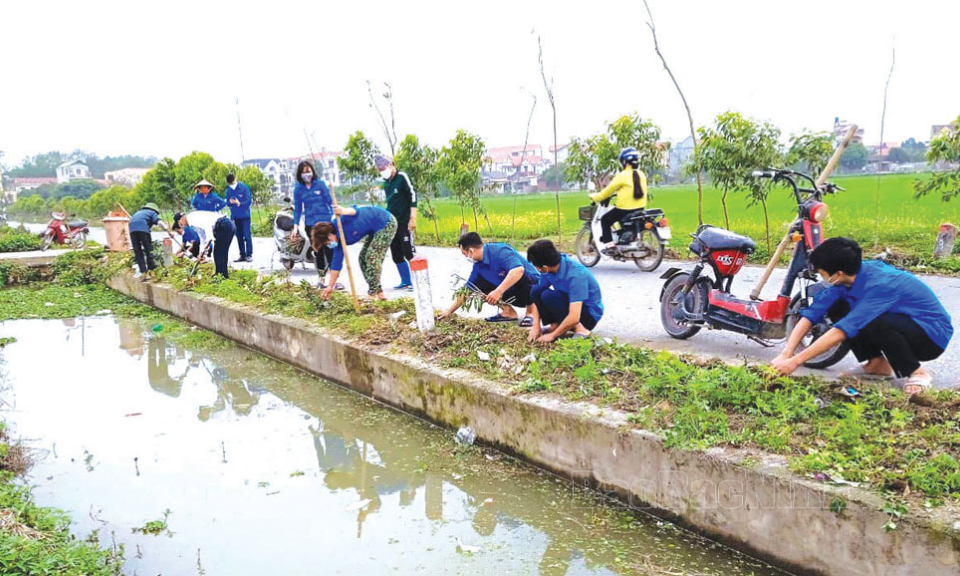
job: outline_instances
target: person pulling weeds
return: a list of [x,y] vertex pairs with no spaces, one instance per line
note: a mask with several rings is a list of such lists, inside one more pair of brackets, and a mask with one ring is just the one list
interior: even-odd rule
[[[859,373],[887,378],[895,376],[905,378],[903,392],[912,395],[932,386],[933,377],[920,363],[940,357],[954,334],[951,318],[931,289],[915,276],[879,260],[862,261],[862,248],[852,239],[839,237],[827,239],[810,254],[809,263],[830,287],[817,294],[812,305],[800,312],[802,317],[789,337],[783,350],[770,364],[783,374],[790,374],[805,362],[847,340],[857,360],[862,363]],[[827,315],[837,320],[831,329],[800,353],[795,352],[802,338]]]
[[139,278],[144,282],[149,280],[148,274],[156,268],[156,264],[153,255],[151,228],[156,225],[165,230],[167,226],[160,218],[160,211],[155,203],[147,203],[131,216],[128,224],[130,238],[138,269],[135,278]]
[[[550,343],[572,330],[575,338],[587,338],[604,314],[600,286],[590,271],[580,263],[561,253],[550,240],[538,240],[528,248],[528,259],[541,275],[540,283],[531,290],[531,299],[533,303],[533,322],[528,339],[529,342]],[[546,328],[541,328],[541,323],[546,324]]]
[[212,243],[216,274],[220,275],[225,279],[229,277],[228,257],[229,249],[234,237],[236,230],[234,223],[230,218],[220,213],[201,210],[197,210],[186,214],[179,212],[174,215],[174,231],[184,230],[188,227],[193,227],[199,229],[205,239],[198,253],[201,261],[207,254]]

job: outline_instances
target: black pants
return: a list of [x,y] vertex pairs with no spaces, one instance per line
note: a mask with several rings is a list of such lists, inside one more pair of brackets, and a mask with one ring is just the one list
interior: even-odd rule
[[233,221],[235,225],[240,257],[245,257],[252,256],[252,250],[253,246],[251,228],[251,218],[234,218]]
[[[530,297],[540,313],[541,324],[559,324],[568,316],[570,305],[569,298],[566,293],[551,289],[533,290]],[[585,305],[581,309],[580,323],[588,330],[593,331],[600,318],[594,319],[589,313]]]
[[398,221],[398,226],[394,237],[390,245],[391,256],[394,263],[399,264],[413,259],[415,251],[412,233],[408,230],[409,220],[402,222]]
[[[314,251],[315,265],[318,273],[321,277],[326,275],[333,257],[333,249],[328,246],[324,246],[319,252]],[[307,235],[307,242],[311,243],[313,225],[305,228]]]
[[[506,290],[501,298],[504,302],[512,299],[511,305],[518,307],[525,307],[533,303],[531,296],[531,291],[534,285],[528,276],[524,275],[521,279],[507,290]],[[481,277],[477,279],[475,286],[485,294],[488,294],[498,287]]]
[[145,273],[156,268],[156,265],[153,256],[152,236],[149,232],[134,231],[130,233],[130,238],[138,268],[141,273]]
[[889,312],[882,314],[865,327],[854,337],[849,340],[851,349],[859,362],[864,362],[884,356],[899,377],[907,377],[920,367],[920,362],[936,359],[943,353],[943,349],[936,345],[919,325],[906,315]]
[[229,249],[236,232],[236,228],[231,219],[223,217],[216,221],[213,228],[214,246],[214,260],[216,273],[223,276],[225,279],[229,277],[228,261]]
[[601,223],[602,233],[600,238],[600,242],[607,243],[612,241],[612,225],[629,214],[638,211],[636,210],[625,210],[617,208],[613,208],[601,217]]

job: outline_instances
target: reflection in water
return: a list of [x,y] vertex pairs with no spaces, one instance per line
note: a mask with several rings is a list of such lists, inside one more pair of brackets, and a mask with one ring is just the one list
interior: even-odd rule
[[[546,575],[636,573],[646,558],[677,573],[730,574],[775,574],[772,569],[609,503],[599,496],[507,458],[490,462],[480,448],[457,448],[449,431],[427,425],[258,355],[238,349],[201,355],[174,345],[132,323],[119,323],[119,337],[109,318],[87,319],[87,359],[68,343],[49,337],[64,326],[37,321],[11,323],[20,339],[7,350],[25,352],[42,340],[60,341],[64,349],[55,351],[87,389],[71,399],[73,409],[45,419],[53,409],[45,399],[57,394],[57,382],[30,361],[30,354],[5,353],[19,384],[39,382],[40,386],[13,386],[18,396],[18,433],[55,443],[63,456],[37,464],[37,479],[55,478],[37,493],[73,513],[81,536],[100,525],[86,518],[91,506],[107,508],[111,526],[131,550],[137,545],[151,553],[128,559],[128,573],[192,573],[198,547],[204,551],[204,567],[209,574],[378,573],[526,573]],[[147,539],[129,532],[167,507],[172,507],[172,538]],[[97,467],[88,472],[69,461],[82,462],[84,450],[96,455]],[[474,555],[456,553],[456,539],[483,547]],[[115,378],[103,380],[87,361],[111,366]],[[87,429],[72,422],[77,412],[104,425]],[[139,456],[141,476],[134,475],[133,457]],[[143,364],[147,364],[147,386],[142,385]]]

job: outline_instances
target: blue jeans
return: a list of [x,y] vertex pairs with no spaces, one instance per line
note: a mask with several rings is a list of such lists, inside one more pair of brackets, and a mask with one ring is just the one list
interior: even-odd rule
[[[566,318],[569,313],[570,304],[568,295],[561,291],[550,289],[533,289],[531,293],[531,300],[538,310],[542,324],[559,324]],[[592,317],[584,304],[581,309],[580,323],[588,330],[592,331],[600,319]]]
[[252,249],[251,218],[234,218],[233,221],[235,225],[240,257],[252,256]]
[[228,217],[223,217],[215,222],[213,229],[214,243],[214,261],[217,274],[221,275],[226,279],[229,275],[228,262],[229,248],[233,240],[236,230],[234,223]]

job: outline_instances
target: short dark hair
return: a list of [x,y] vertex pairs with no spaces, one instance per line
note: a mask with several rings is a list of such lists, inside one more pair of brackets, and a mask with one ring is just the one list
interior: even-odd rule
[[459,238],[458,243],[461,249],[466,250],[470,248],[481,247],[483,246],[483,241],[477,232],[468,232]]
[[231,184],[236,180],[236,176],[235,173],[231,172],[226,175],[226,180],[227,184]]
[[822,269],[832,275],[841,271],[848,275],[854,275],[858,273],[862,264],[862,249],[853,239],[842,237],[828,238],[810,253],[809,262],[814,269]]
[[561,254],[550,240],[538,240],[528,247],[527,256],[528,260],[537,268],[544,266],[550,267],[558,265],[561,261]]
[[328,222],[322,222],[315,225],[314,226],[311,231],[311,244],[315,251],[329,244],[329,235],[334,233],[334,228],[332,224]]
[[179,231],[182,227],[179,222],[184,215],[184,213],[179,211],[174,214],[173,220],[172,231]]
[[306,185],[302,178],[302,174],[305,168],[309,168],[313,175],[314,180],[318,179],[317,178],[317,172],[313,165],[308,161],[303,160],[299,163],[296,170],[296,178],[297,182],[301,184]]

